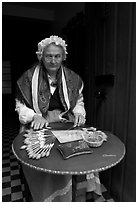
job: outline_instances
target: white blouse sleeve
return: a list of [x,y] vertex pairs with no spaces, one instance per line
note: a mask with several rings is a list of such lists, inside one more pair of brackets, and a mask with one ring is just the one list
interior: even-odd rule
[[16,100],[16,106],[15,111],[17,111],[19,115],[19,121],[23,124],[25,124],[31,122],[33,120],[33,116],[37,113],[33,112],[35,111],[29,108],[24,104],[20,102],[20,101],[16,99],[15,102]]
[[76,105],[73,110],[73,113],[76,114],[82,114],[85,118],[86,116],[86,112],[84,107],[83,96],[82,92],[83,88],[83,83],[82,86],[80,90],[79,91],[79,97],[77,101]]

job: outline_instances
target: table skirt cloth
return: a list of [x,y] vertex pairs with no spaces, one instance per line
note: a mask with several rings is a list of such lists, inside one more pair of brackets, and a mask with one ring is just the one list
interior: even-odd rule
[[[52,174],[37,170],[29,167],[29,166],[22,164],[23,171],[30,190],[32,197],[34,202],[72,202],[72,175],[68,175]],[[93,191],[99,195],[101,195],[101,189],[100,185],[99,174],[97,173],[86,174],[84,181],[83,179],[82,182],[78,182],[78,184],[76,184],[76,191],[79,191],[81,187],[85,188],[87,192]],[[81,175],[80,178],[81,180]]]
[[63,175],[51,174],[36,170],[27,166],[23,164],[22,165],[23,171],[30,190],[32,197],[34,202],[71,202],[72,200],[72,176],[70,175]]

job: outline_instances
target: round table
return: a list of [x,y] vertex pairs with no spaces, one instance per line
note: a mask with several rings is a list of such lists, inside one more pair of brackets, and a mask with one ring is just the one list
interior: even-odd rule
[[[94,172],[99,172],[105,170],[114,166],[120,162],[123,158],[125,154],[125,147],[124,145],[118,137],[109,132],[105,131],[103,131],[108,137],[106,142],[103,143],[102,146],[98,147],[92,148],[93,152],[94,153],[75,156],[68,159],[64,160],[61,154],[57,148],[57,146],[59,142],[56,140],[55,144],[52,149],[50,154],[49,157],[40,158],[39,160],[33,159],[29,159],[26,150],[21,150],[20,148],[23,144],[24,137],[23,136],[24,133],[19,134],[14,140],[12,146],[12,147],[14,154],[19,161],[25,165],[26,165],[39,171],[41,171],[54,174],[79,175],[88,174]],[[53,125],[51,125],[53,129],[67,129],[72,125],[70,124],[64,123],[66,124],[58,124],[58,126],[53,123]]]

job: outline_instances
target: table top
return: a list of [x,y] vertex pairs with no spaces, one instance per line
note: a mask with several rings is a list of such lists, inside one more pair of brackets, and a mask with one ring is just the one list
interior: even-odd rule
[[[13,153],[20,162],[28,166],[37,170],[55,174],[63,174],[80,175],[87,174],[89,173],[102,171],[112,167],[119,163],[123,158],[125,154],[125,147],[124,145],[118,137],[109,132],[105,131],[103,131],[108,137],[106,142],[102,142],[104,143],[99,147],[95,147],[91,149],[94,151],[90,154],[78,155],[65,160],[63,158],[61,154],[57,149],[58,141],[56,140],[55,144],[52,149],[49,156],[48,157],[40,158],[39,160],[33,159],[29,159],[26,150],[20,150],[20,148],[23,144],[24,137],[23,136],[24,133],[19,134],[14,140],[12,146]],[[51,125],[53,129],[68,129],[70,125],[71,124],[57,124],[59,125],[52,123],[55,125]],[[105,156],[105,155],[109,155],[110,156]]]

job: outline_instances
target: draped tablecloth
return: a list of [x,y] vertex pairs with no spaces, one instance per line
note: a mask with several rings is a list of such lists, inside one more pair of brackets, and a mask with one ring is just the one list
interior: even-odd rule
[[[105,170],[114,166],[120,162],[123,158],[125,154],[125,147],[118,137],[108,132],[105,132],[108,137],[107,142],[104,142],[101,146],[97,148],[92,148],[94,153],[90,154],[86,154],[72,157],[66,160],[64,160],[61,154],[57,149],[59,142],[56,140],[49,157],[42,158],[38,160],[34,159],[29,159],[26,150],[20,150],[20,148],[23,144],[24,137],[23,136],[24,133],[19,134],[14,140],[12,146],[13,151],[18,160],[22,163],[23,171],[25,176],[33,198],[33,201],[40,202],[38,201],[61,202],[72,202],[72,175],[87,175],[95,172],[99,172]],[[69,129],[69,126],[64,128]]]

